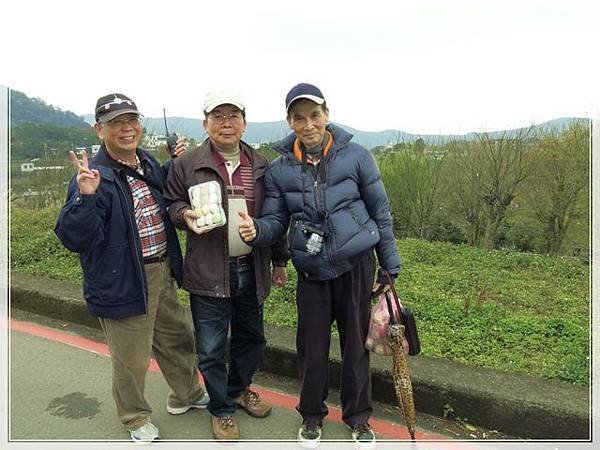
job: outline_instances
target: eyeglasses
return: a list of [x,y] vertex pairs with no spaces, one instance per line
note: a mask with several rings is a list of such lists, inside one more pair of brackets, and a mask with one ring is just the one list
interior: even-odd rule
[[218,113],[211,113],[208,117],[216,122],[221,124],[223,123],[228,119],[233,123],[238,123],[242,121],[243,117],[241,113],[224,114]]
[[107,126],[112,129],[122,128],[126,126],[134,127],[140,125],[141,121],[139,116],[132,117],[116,118],[105,123]]

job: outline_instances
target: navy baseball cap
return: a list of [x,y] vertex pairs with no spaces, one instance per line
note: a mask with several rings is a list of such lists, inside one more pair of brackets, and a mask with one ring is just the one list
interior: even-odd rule
[[293,102],[299,99],[305,98],[310,100],[320,105],[324,103],[325,99],[320,89],[312,84],[304,83],[300,83],[291,88],[291,89],[288,93],[285,100],[286,106],[286,110],[288,110]]
[[97,123],[103,122],[107,122],[118,116],[129,113],[141,115],[137,108],[136,104],[128,97],[122,94],[116,93],[109,94],[98,99],[95,110],[95,118]]

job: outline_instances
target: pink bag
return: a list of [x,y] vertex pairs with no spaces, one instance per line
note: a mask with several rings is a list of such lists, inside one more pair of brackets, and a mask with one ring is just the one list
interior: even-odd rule
[[[392,351],[389,342],[390,311],[388,304],[388,299],[396,319],[400,317],[396,302],[393,300],[393,293],[389,290],[386,292],[380,293],[377,302],[371,311],[370,321],[368,334],[365,343],[365,347],[369,350],[377,354],[388,356],[392,355]],[[403,337],[404,354],[408,355],[409,348],[407,340]]]

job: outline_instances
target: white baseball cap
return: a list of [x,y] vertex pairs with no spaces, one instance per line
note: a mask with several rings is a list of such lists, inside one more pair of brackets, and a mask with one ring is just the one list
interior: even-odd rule
[[214,90],[207,93],[204,100],[203,112],[210,113],[215,108],[224,104],[231,104],[243,111],[245,110],[245,103],[240,93],[236,90],[224,89],[219,90]]

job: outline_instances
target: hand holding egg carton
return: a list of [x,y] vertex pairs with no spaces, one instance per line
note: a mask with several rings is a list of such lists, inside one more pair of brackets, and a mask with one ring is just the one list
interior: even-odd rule
[[193,186],[188,189],[188,193],[193,211],[201,215],[197,220],[197,226],[203,230],[209,230],[224,225],[226,222],[225,212],[222,206],[222,201],[220,185],[217,181],[208,181],[210,182],[201,183]]

